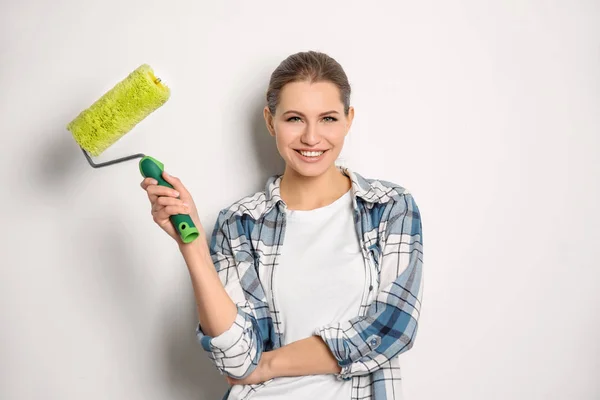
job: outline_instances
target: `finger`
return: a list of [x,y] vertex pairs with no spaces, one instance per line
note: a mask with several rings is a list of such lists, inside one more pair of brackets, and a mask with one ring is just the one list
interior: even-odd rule
[[166,207],[175,207],[180,210],[182,210],[188,213],[191,211],[191,207],[185,202],[179,199],[168,197],[160,196],[162,197],[158,197],[157,202],[153,203],[151,209],[153,213],[155,213]]
[[182,214],[186,215],[191,213],[191,207],[186,203],[181,200],[168,197],[159,197],[156,202],[152,205],[152,209],[151,213],[154,215],[162,210],[167,207],[170,207],[163,213],[159,217],[166,218],[171,215]]
[[154,216],[165,207],[157,203],[153,203],[151,209],[151,214]]
[[173,215],[182,214],[184,215],[189,214],[189,209],[182,205],[171,205],[158,208],[153,212],[155,219],[160,220],[164,220],[168,218]]
[[[164,187],[157,184],[159,183],[152,177],[147,177],[139,184],[147,193],[149,201],[153,204],[156,200],[156,198],[160,195],[175,195],[175,192],[171,192],[171,194],[167,191],[163,191],[160,189],[154,189],[154,187]],[[166,188],[169,189],[171,188]]]
[[183,200],[177,198],[164,196],[161,196],[157,198],[156,204],[160,205],[161,206],[187,206],[187,202],[186,204]]
[[150,185],[156,185],[158,182],[154,179],[150,177],[146,177],[140,184],[141,188],[145,190]]
[[173,189],[164,186],[158,185],[151,185],[147,187],[147,192],[149,200],[152,204],[156,203],[157,199],[162,196],[164,196],[176,198],[181,197],[179,193]]
[[159,185],[150,185],[147,187],[147,191],[150,195],[159,196],[168,196],[176,198],[180,196],[180,193],[176,190],[165,186]]
[[161,222],[169,218],[169,214],[166,213],[165,208],[166,207],[160,206],[155,206],[152,212],[153,218],[156,223]]
[[157,181],[151,178],[147,178],[142,181],[140,185],[146,192],[148,198],[151,204],[153,204],[156,200],[157,196],[152,194],[148,192],[148,188],[152,186],[153,185],[157,185]]
[[183,184],[181,182],[179,178],[170,175],[165,171],[164,170],[162,175],[165,180],[170,184],[172,185],[174,189],[178,191],[183,195],[184,195],[188,196],[189,194],[187,190]]

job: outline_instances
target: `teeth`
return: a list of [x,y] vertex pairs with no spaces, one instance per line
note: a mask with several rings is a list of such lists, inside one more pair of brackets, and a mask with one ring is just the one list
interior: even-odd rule
[[314,152],[310,152],[300,151],[300,152],[303,156],[310,157],[317,157],[324,153],[323,152],[323,151]]

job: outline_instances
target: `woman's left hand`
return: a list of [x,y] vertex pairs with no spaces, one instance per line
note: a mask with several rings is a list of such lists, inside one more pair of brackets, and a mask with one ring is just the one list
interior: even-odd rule
[[230,385],[245,385],[262,383],[269,380],[275,378],[270,366],[270,352],[264,352],[261,356],[259,363],[254,371],[248,376],[242,379],[235,379],[228,376],[226,378]]

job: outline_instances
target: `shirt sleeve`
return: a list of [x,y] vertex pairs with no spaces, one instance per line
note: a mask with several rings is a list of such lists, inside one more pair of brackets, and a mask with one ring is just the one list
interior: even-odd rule
[[235,216],[228,217],[224,209],[219,215],[212,234],[210,244],[210,254],[221,281],[226,291],[237,307],[237,315],[229,329],[215,337],[207,336],[198,322],[196,329],[196,336],[203,349],[208,353],[209,358],[220,372],[240,380],[252,373],[257,366],[262,353],[267,335],[266,322],[260,323],[258,316],[269,308],[255,299],[251,303],[246,297],[242,282],[255,285],[260,283],[254,268],[254,263],[251,253],[247,248],[249,239],[238,232]]
[[379,369],[392,358],[410,349],[414,342],[417,331],[422,292],[422,226],[419,210],[412,196],[405,192],[387,208],[390,210],[384,224],[380,229],[382,253],[379,277],[380,281],[380,289],[375,299],[364,316],[355,317],[348,321],[330,324],[316,329],[313,334],[321,337],[328,346],[342,369],[336,378],[347,380],[353,376],[366,375]]

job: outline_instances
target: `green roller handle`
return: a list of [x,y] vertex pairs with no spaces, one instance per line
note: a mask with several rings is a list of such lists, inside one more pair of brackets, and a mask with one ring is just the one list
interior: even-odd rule
[[[199,232],[192,219],[188,214],[178,214],[176,215],[171,215],[170,220],[175,228],[178,232],[181,239],[184,243],[189,243],[195,240],[199,236]],[[150,177],[156,180],[159,185],[172,188],[174,187],[163,179],[162,174],[164,170],[164,165],[159,161],[149,156],[145,156],[140,161],[139,165],[140,171],[143,177]]]

